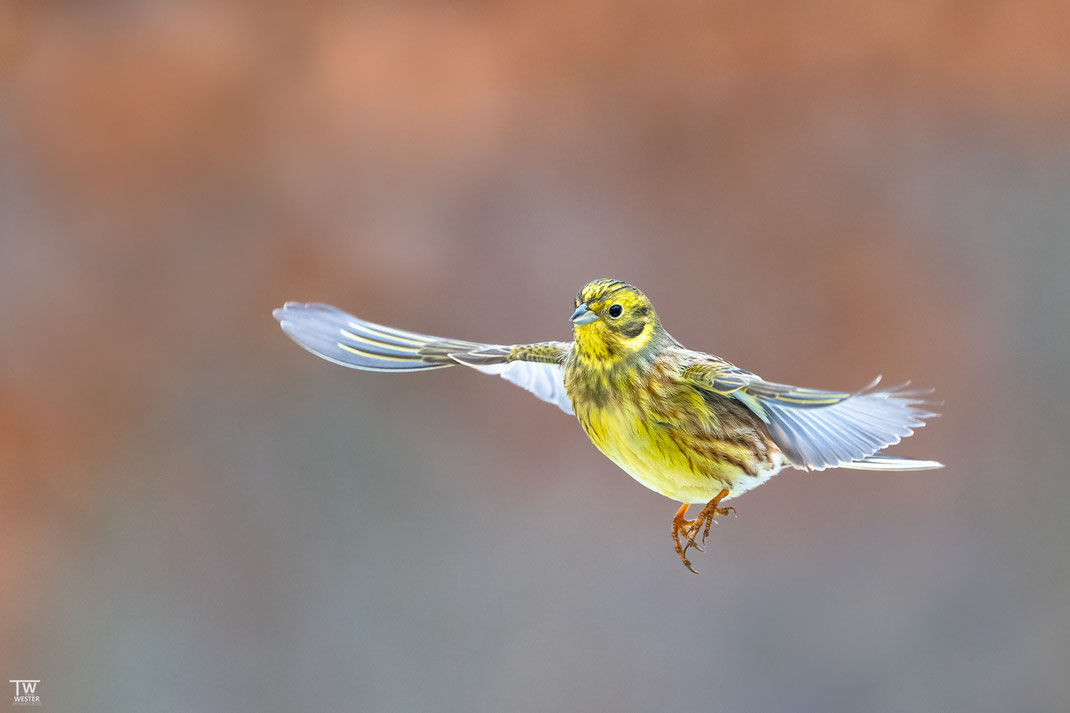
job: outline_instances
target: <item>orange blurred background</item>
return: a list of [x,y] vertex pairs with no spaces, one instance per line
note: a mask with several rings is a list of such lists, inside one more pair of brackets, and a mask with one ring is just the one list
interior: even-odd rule
[[[39,678],[43,710],[651,711],[655,710],[914,711],[1070,711],[1070,442],[1070,8],[1062,1],[551,3],[0,3],[0,344],[0,679]],[[368,319],[444,336],[503,343],[568,338],[572,296],[589,278],[627,279],[651,296],[672,335],[775,380],[834,389],[858,389],[876,375],[936,388],[943,416],[893,452],[947,463],[930,473],[789,472],[739,501],[690,576],[673,553],[668,528],[676,504],[640,487],[593,449],[573,420],[516,388],[460,368],[401,377],[345,371],[302,352],[279,331],[270,310],[287,300],[327,301]]]

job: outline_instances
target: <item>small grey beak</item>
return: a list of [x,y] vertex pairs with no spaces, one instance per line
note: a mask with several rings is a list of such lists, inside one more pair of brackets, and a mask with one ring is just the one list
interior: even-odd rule
[[587,324],[598,319],[598,315],[595,313],[589,310],[586,304],[581,304],[570,317],[570,321],[574,324],[579,325]]

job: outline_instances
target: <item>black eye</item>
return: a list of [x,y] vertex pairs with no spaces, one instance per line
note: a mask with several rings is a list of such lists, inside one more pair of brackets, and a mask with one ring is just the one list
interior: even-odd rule
[[610,317],[615,319],[620,317],[623,312],[623,307],[619,304],[614,304],[609,308],[608,313]]

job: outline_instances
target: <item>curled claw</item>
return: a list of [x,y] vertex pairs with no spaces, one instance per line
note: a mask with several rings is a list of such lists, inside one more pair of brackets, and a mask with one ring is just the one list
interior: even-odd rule
[[[705,543],[710,531],[711,525],[715,523],[715,515],[719,515],[726,516],[730,513],[735,514],[735,508],[731,506],[727,506],[725,507],[714,507],[706,519],[705,526],[702,537],[703,545]],[[710,508],[708,504],[706,508]]]
[[[703,523],[699,518],[689,529],[687,535],[687,543],[685,550],[692,547],[701,552],[705,551],[698,541],[698,536]],[[703,537],[701,545],[705,545],[705,537]]]
[[[692,548],[704,553],[704,545],[717,515],[725,516],[730,513],[735,514],[735,508],[731,506],[720,507],[719,502],[730,494],[728,489],[722,489],[719,494],[705,505],[696,519],[690,520],[684,519],[689,505],[684,503],[674,516],[672,524],[672,534],[675,549],[683,564],[691,571],[697,574],[686,555],[687,551]],[[684,537],[684,542],[679,538],[682,533]],[[701,540],[697,542],[699,535],[701,531]]]
[[[696,520],[688,520],[684,519],[689,505],[685,503],[679,509],[673,519],[671,532],[674,543],[675,550],[684,565],[693,573],[699,574],[692,566],[690,561],[686,556],[687,549],[694,545],[694,539],[688,535],[696,524]],[[688,545],[682,544],[680,537],[681,533],[683,533]]]

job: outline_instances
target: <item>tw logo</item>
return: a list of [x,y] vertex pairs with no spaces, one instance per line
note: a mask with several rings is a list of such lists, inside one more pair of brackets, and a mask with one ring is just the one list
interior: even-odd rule
[[21,705],[40,706],[40,696],[36,694],[37,686],[41,680],[9,680],[9,683],[15,683],[15,693],[13,701],[13,705]]

